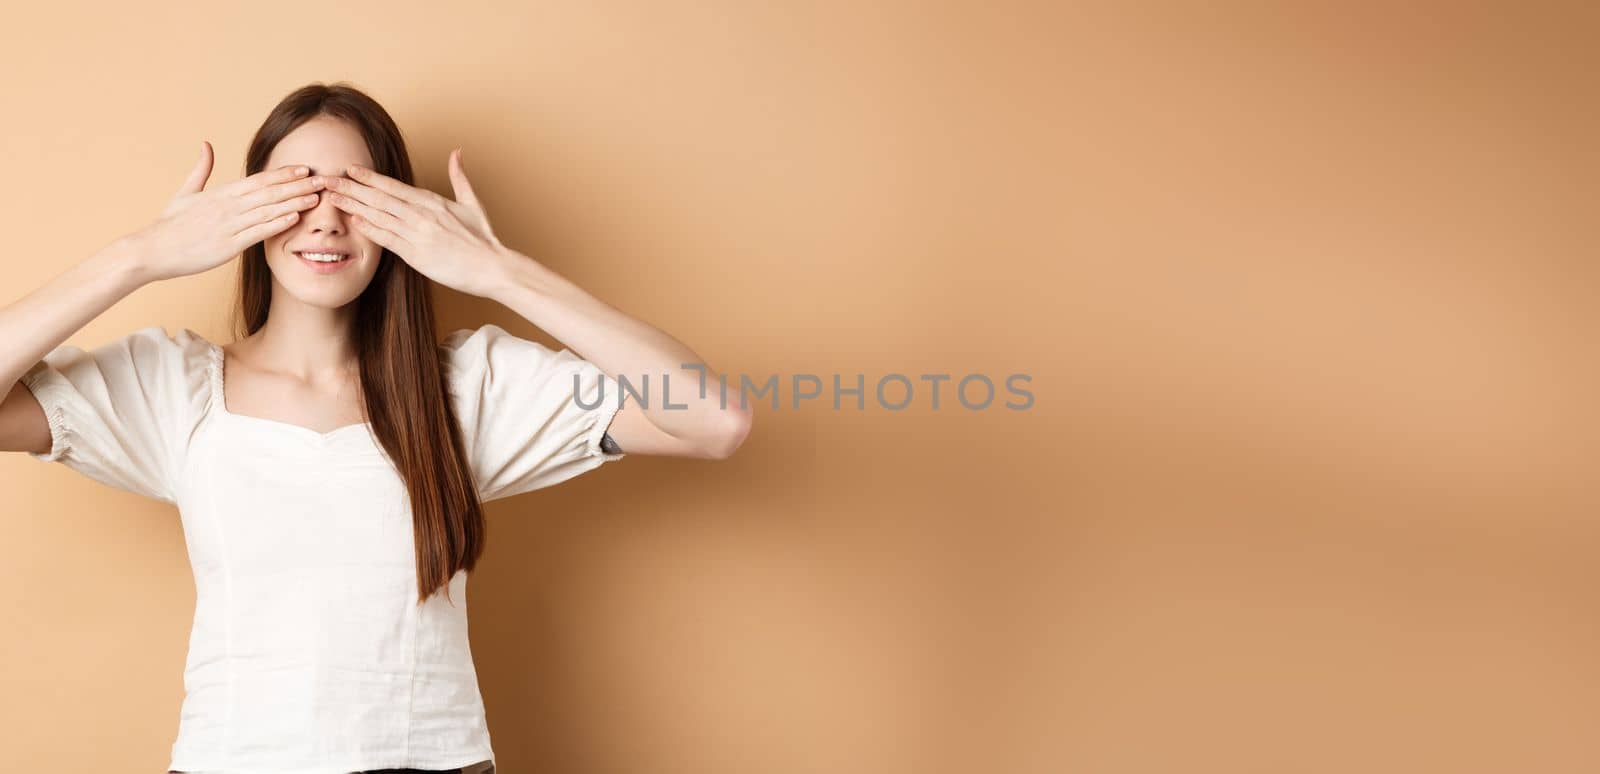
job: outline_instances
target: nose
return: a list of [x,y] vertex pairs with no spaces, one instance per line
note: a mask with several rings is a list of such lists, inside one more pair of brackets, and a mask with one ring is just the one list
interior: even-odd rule
[[346,213],[331,203],[328,190],[317,191],[318,202],[309,210],[302,213],[304,228],[311,233],[342,235],[349,229],[345,223]]

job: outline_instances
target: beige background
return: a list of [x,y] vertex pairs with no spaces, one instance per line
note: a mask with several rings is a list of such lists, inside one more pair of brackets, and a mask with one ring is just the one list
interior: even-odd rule
[[[59,2],[10,9],[1,39],[5,236],[1,300],[9,302],[160,210],[208,139],[219,151],[218,181],[236,179],[247,137],[276,100],[304,82],[348,79],[383,101],[406,131],[423,184],[446,193],[445,154],[458,144],[500,234],[608,301],[681,337],[720,369],[747,374],[1032,373],[1033,410],[843,411],[763,407],[744,450],[723,464],[635,457],[564,485],[491,506],[491,548],[471,587],[473,645],[503,772],[685,773],[1578,772],[1600,768],[1600,605],[1596,329],[1597,12],[1517,3],[788,3],[347,3],[191,4],[137,12]],[[0,731],[8,770],[159,772],[175,733],[193,592],[176,511],[13,454],[0,461],[0,595],[9,625],[0,642]],[[149,323],[223,336],[233,265],[140,290],[71,339],[88,347]],[[493,322],[539,336],[493,303],[442,293],[447,329]]]

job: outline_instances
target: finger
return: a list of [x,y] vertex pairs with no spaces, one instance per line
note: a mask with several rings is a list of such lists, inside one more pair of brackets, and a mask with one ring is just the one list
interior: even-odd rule
[[394,232],[376,225],[360,215],[352,215],[352,224],[364,235],[381,246],[399,255],[411,254],[411,247],[410,242]]
[[319,191],[325,187],[328,178],[322,176],[311,176],[273,185],[240,195],[238,205],[247,210],[252,208]]
[[342,210],[359,216],[363,219],[380,228],[408,238],[413,231],[405,220],[385,210],[378,209],[356,199],[336,191],[330,191],[327,195],[332,203]]
[[276,184],[286,182],[309,175],[310,169],[303,165],[284,165],[276,168],[264,170],[229,184],[226,189],[231,194],[238,195]]
[[234,235],[233,242],[235,251],[240,251],[258,242],[262,241],[287,229],[295,223],[299,216],[299,212],[291,212],[266,222],[257,224],[241,231]]
[[297,213],[318,205],[318,194],[311,193],[285,201],[268,203],[250,210],[240,215],[233,221],[237,230],[242,230],[264,222],[269,221],[291,212]]
[[203,140],[200,157],[179,190],[179,194],[195,193],[202,190],[212,171],[214,159],[214,154],[208,141]]
[[346,170],[351,179],[369,187],[375,188],[396,198],[418,206],[428,206],[430,197],[437,196],[431,192],[419,189],[360,165],[349,165]]
[[[380,189],[346,178],[332,178],[329,182],[330,189],[377,209],[385,211],[399,219],[410,222],[415,220],[421,208],[412,202],[398,198]],[[374,220],[382,225],[381,220]]]
[[371,209],[373,213],[361,213],[374,223],[394,231],[396,226],[383,215],[398,221],[409,223],[415,222],[419,215],[418,209],[410,203],[396,198],[380,190],[346,179],[335,178],[330,181],[329,188],[330,199],[337,205],[342,200]]
[[488,221],[486,212],[467,178],[463,163],[464,149],[457,148],[451,158],[450,175],[456,201],[446,203],[447,208],[459,221],[463,228],[472,231],[475,236],[488,239],[491,243],[500,244]]
[[462,150],[458,148],[452,154],[449,160],[449,173],[455,200],[461,203],[481,210],[481,206],[467,177],[462,160]]

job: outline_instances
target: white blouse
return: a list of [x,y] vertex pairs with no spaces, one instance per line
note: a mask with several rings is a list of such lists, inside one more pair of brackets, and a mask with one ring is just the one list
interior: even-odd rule
[[[169,770],[236,774],[338,774],[376,768],[451,769],[494,758],[468,640],[465,570],[452,577],[448,591],[418,606],[410,500],[400,476],[366,424],[349,425],[324,433],[284,422],[231,413],[223,400],[223,349],[185,327],[176,336],[152,325],[89,351],[62,344],[21,377],[47,415],[53,448],[29,457],[60,463],[104,484],[177,505],[198,594],[184,675],[185,695]],[[557,352],[490,324],[452,332],[439,347],[479,496],[485,502],[556,484],[625,456],[602,451],[600,441],[621,403],[616,380],[566,349]]]

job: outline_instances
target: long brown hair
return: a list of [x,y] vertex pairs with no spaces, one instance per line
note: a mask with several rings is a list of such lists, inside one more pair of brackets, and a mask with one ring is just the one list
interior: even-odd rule
[[[448,601],[448,583],[460,569],[472,570],[485,547],[486,527],[448,390],[435,333],[431,281],[385,248],[369,285],[352,303],[356,305],[352,335],[359,362],[361,395],[375,436],[394,462],[409,492],[413,515],[419,605],[443,587]],[[245,175],[262,172],[275,145],[301,124],[320,115],[345,120],[364,137],[376,171],[412,186],[413,172],[403,137],[389,114],[371,97],[345,82],[327,84],[313,83],[293,91],[275,106],[252,138],[246,157]],[[246,248],[241,259],[235,322],[236,336],[249,336],[266,324],[273,285],[262,242]]]

